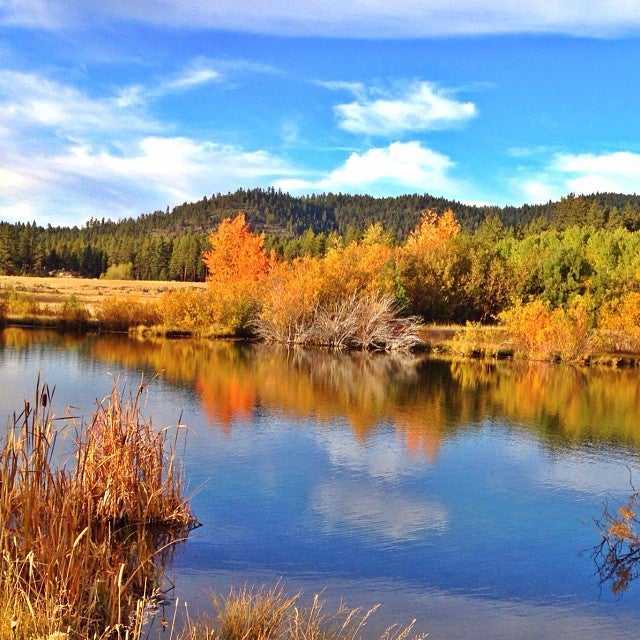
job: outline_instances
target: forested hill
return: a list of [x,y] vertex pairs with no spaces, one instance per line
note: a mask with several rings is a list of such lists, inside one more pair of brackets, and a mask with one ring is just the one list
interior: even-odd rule
[[15,224],[0,222],[0,273],[44,275],[63,272],[88,277],[129,277],[141,279],[203,280],[205,275],[201,257],[207,245],[208,234],[226,217],[232,217],[242,210],[253,231],[266,233],[266,246],[287,257],[308,253],[322,254],[330,236],[340,236],[346,240],[355,239],[372,223],[379,222],[401,242],[415,226],[425,208],[440,213],[449,208],[453,210],[463,229],[471,233],[477,230],[487,218],[497,219],[520,236],[551,228],[564,229],[571,226],[624,227],[634,231],[640,229],[640,196],[608,193],[577,197],[570,195],[558,202],[510,207],[473,206],[428,195],[410,195],[382,198],[360,195],[326,194],[297,197],[272,189],[252,189],[217,195],[194,202],[116,222],[92,218],[83,228],[41,227],[35,223]]
[[161,230],[168,233],[179,233],[186,228],[197,231],[208,230],[223,219],[243,211],[253,230],[286,238],[298,237],[310,228],[315,234],[336,232],[342,236],[362,230],[378,221],[400,241],[415,227],[423,210],[431,209],[439,213],[451,208],[465,231],[475,231],[487,217],[496,216],[508,227],[524,229],[534,221],[546,225],[562,228],[566,226],[592,224],[598,227],[607,224],[610,216],[625,216],[631,226],[640,227],[640,196],[607,193],[576,197],[571,194],[559,202],[551,202],[541,205],[523,205],[518,207],[476,206],[431,196],[427,194],[380,198],[365,195],[327,194],[296,197],[273,189],[240,190],[224,195],[218,194],[194,203],[185,203],[176,207],[171,211],[148,214],[121,224],[132,224],[146,233]]

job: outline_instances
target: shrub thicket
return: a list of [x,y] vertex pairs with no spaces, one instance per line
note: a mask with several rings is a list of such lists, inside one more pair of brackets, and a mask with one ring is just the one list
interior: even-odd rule
[[151,327],[161,322],[162,317],[157,305],[153,303],[143,303],[134,297],[128,296],[121,298],[113,296],[101,301],[96,310],[96,316],[101,330],[126,331],[131,328],[140,325]]

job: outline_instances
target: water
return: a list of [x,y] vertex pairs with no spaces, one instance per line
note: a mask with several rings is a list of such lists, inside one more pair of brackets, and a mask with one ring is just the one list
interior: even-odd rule
[[640,630],[640,583],[615,596],[599,579],[591,551],[600,539],[595,523],[606,503],[624,502],[638,469],[640,434],[640,371],[581,370],[560,366],[445,361],[286,351],[269,347],[183,341],[138,341],[120,336],[61,336],[53,332],[6,329],[0,334],[0,416],[7,416],[32,395],[38,374],[55,388],[55,413],[91,416],[96,400],[109,394],[114,379],[135,383],[150,380],[146,410],[157,427],[181,423],[189,426],[184,466],[195,513],[204,526],[194,531],[167,573],[176,586],[171,595],[189,603],[190,614],[208,609],[210,592],[225,594],[230,586],[280,583],[288,593],[302,592],[304,600],[321,590],[330,610],[343,597],[350,606],[382,605],[367,628],[372,637],[389,624],[417,619],[416,630],[430,633],[429,638],[637,638]]

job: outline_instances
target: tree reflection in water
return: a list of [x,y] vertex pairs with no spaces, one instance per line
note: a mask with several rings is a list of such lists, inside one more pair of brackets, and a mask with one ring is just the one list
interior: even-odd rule
[[640,493],[634,490],[629,497],[626,505],[619,506],[614,512],[606,505],[601,517],[595,522],[601,534],[601,541],[595,548],[593,554],[596,564],[601,584],[609,584],[613,593],[620,595],[627,589],[632,581],[640,576]]
[[640,448],[640,378],[635,369],[599,369],[527,362],[472,360],[450,360],[421,357],[281,348],[267,345],[209,341],[152,339],[138,340],[122,335],[82,336],[10,328],[0,332],[0,351],[5,348],[27,352],[42,349],[43,340],[65,351],[70,350],[120,366],[156,374],[170,382],[192,385],[212,428],[230,432],[237,426],[251,424],[255,412],[260,406],[293,418],[313,418],[321,423],[345,419],[361,442],[381,424],[392,424],[413,454],[435,460],[444,440],[461,428],[476,428],[487,420],[507,421],[533,432],[550,449],[573,447],[585,443],[603,443],[615,447]]

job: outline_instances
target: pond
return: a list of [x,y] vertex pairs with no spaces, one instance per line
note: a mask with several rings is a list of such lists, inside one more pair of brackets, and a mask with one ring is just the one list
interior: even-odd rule
[[190,427],[184,450],[185,472],[195,514],[203,524],[180,549],[167,575],[176,586],[169,595],[188,604],[190,615],[207,610],[211,592],[225,594],[231,586],[280,584],[287,593],[322,594],[329,610],[343,599],[350,607],[382,605],[367,627],[372,638],[389,624],[417,619],[416,631],[428,632],[431,639],[594,638],[637,638],[640,627],[640,583],[619,594],[600,582],[592,553],[600,538],[595,522],[606,504],[624,503],[639,473],[640,371],[584,369],[531,363],[462,361],[279,349],[266,346],[184,340],[138,340],[124,336],[76,336],[8,327],[0,332],[0,416],[8,416],[33,394],[38,376],[54,387],[55,412],[91,417],[97,401],[110,393],[114,379],[136,386],[142,379],[150,381],[145,410],[157,427],[181,423]]

